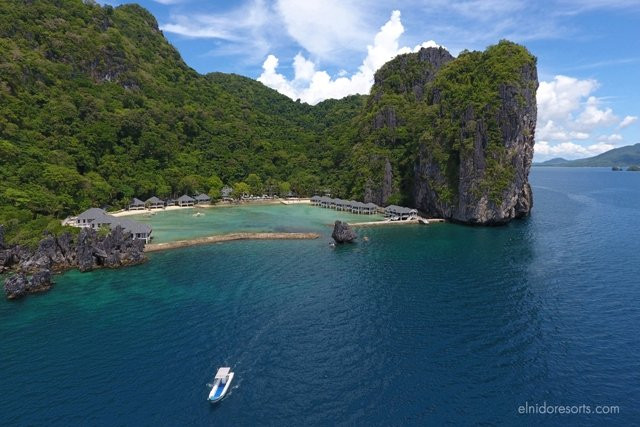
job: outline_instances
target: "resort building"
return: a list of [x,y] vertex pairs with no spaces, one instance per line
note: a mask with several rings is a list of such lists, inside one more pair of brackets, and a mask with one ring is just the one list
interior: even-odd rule
[[329,208],[358,214],[368,214],[366,215],[376,214],[380,209],[375,203],[368,203],[366,204],[358,201],[337,199],[324,196],[317,196],[317,195],[310,198],[312,206],[317,206],[325,208]]
[[139,199],[135,198],[134,197],[132,201],[129,205],[129,210],[144,210],[145,208],[145,202],[144,202]]
[[385,217],[390,218],[393,220],[404,220],[413,219],[417,217],[418,211],[415,209],[408,208],[395,205],[391,205],[385,208]]
[[69,222],[69,225],[82,228],[91,228],[91,224],[95,219],[106,215],[106,211],[102,209],[98,208],[90,208],[79,215],[73,220]]
[[154,196],[148,199],[147,199],[145,203],[148,208],[152,209],[161,209],[165,207],[165,202],[157,197],[155,196]]
[[134,239],[143,239],[147,244],[151,238],[152,228],[147,224],[142,223],[125,218],[110,216],[102,209],[96,208],[92,208],[83,212],[74,219],[76,220],[68,223],[81,228],[90,228],[97,231],[103,226],[108,227],[112,230],[119,226],[126,232],[131,233]]
[[222,188],[221,192],[222,200],[224,201],[228,201],[232,200],[232,197],[231,196],[233,192],[233,189],[231,188],[232,187],[226,186]]
[[180,206],[181,207],[185,207],[194,206],[195,202],[195,199],[185,194],[176,200],[176,205]]
[[202,193],[196,196],[195,197],[195,203],[198,204],[208,204],[211,202],[211,198],[207,195]]
[[166,206],[172,206],[176,205],[176,200],[174,199],[169,199],[165,202]]

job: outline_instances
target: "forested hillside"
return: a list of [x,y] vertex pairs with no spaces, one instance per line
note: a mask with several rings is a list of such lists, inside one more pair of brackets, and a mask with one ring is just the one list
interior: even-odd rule
[[352,97],[339,101],[329,101],[315,107],[297,103],[254,80],[241,76],[217,73],[202,76],[189,68],[160,32],[155,18],[140,6],[103,7],[78,0],[47,0],[31,2],[11,0],[0,3],[0,223],[8,224],[10,241],[22,227],[23,238],[49,224],[55,228],[52,220],[92,206],[123,206],[133,195],[142,198],[155,194],[164,197],[177,194],[201,192],[218,193],[223,183],[231,185],[248,179],[252,192],[293,190],[304,195],[325,188],[346,191],[337,171],[349,148],[344,140],[350,120],[360,109],[362,97]]
[[0,1],[0,224],[5,224],[8,242],[36,242],[44,229],[59,230],[59,219],[92,206],[124,207],[132,197],[169,196],[207,192],[216,198],[224,184],[258,193],[271,192],[282,194],[291,190],[301,195],[330,191],[333,195],[374,201],[380,204],[399,202],[420,208],[424,213],[476,224],[501,223],[527,214],[532,206],[528,177],[535,122],[535,90],[537,86],[535,59],[523,47],[504,41],[481,52],[464,52],[456,59],[443,49],[430,48],[395,58],[377,71],[371,96],[353,96],[312,106],[294,101],[250,78],[220,73],[201,75],[189,68],[163,36],[153,15],[137,5],[103,6],[79,0]]

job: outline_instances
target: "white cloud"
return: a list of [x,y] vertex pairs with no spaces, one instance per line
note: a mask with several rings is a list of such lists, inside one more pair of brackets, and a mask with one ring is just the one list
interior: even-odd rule
[[560,121],[570,119],[572,114],[578,109],[582,100],[593,92],[598,86],[597,81],[592,79],[582,80],[566,76],[558,75],[551,81],[541,81],[537,93],[538,111],[538,116],[539,122],[545,123],[550,120],[555,121]]
[[624,118],[620,123],[618,126],[619,129],[625,128],[636,122],[638,119],[638,117],[636,116],[630,116],[628,115],[624,117]]
[[613,113],[612,108],[600,109],[599,108],[600,101],[595,96],[590,96],[587,100],[586,106],[577,119],[577,123],[582,129],[589,130],[599,126],[607,126],[612,125],[618,121],[618,119]]
[[623,139],[622,135],[614,133],[615,134],[607,135],[602,135],[598,137],[598,141],[604,142],[605,141],[609,142],[622,141]]
[[361,1],[353,0],[278,0],[275,7],[281,19],[288,34],[301,46],[314,57],[330,60],[338,52],[345,50],[349,51],[358,50],[369,40],[373,34],[366,22],[367,4]]
[[536,157],[544,159],[558,157],[562,157],[568,159],[573,159],[594,156],[615,148],[615,145],[605,142],[601,142],[585,146],[580,145],[572,142],[565,142],[553,145],[552,145],[547,141],[541,140],[536,142],[534,149],[535,151]]
[[327,98],[340,98],[352,94],[368,94],[372,85],[376,70],[398,54],[416,51],[423,47],[437,47],[438,45],[432,40],[416,46],[412,49],[407,47],[399,47],[399,39],[404,31],[400,11],[392,11],[389,21],[383,25],[375,36],[373,44],[367,47],[367,54],[357,72],[350,76],[345,72],[341,71],[335,79],[330,76],[328,72],[316,70],[316,65],[313,61],[306,59],[299,52],[294,59],[294,80],[289,80],[283,75],[277,72],[278,60],[274,55],[269,55],[263,65],[263,71],[258,80],[270,87],[294,99],[300,99],[304,102],[315,104]]
[[[618,122],[618,128],[627,126],[635,121],[631,115],[621,121],[610,108],[602,105],[604,101],[593,94],[599,87],[598,81],[591,79],[578,79],[573,77],[557,75],[551,81],[541,81],[537,94],[538,112],[535,152],[536,160],[542,160],[552,157],[565,157],[571,159],[596,155],[616,147],[615,144],[623,140],[623,136],[618,133],[603,134],[602,132],[610,132]],[[600,136],[596,138],[593,134],[598,129]]]

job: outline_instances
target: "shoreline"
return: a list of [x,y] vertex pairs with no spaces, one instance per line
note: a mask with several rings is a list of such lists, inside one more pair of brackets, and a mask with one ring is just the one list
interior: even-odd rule
[[161,243],[152,243],[145,245],[144,253],[176,249],[180,248],[206,244],[234,241],[243,240],[312,240],[320,238],[320,234],[316,233],[297,233],[273,232],[275,233],[264,232],[252,233],[245,232],[241,233],[233,233],[209,236],[185,240],[180,240]]
[[214,204],[207,204],[184,207],[180,206],[168,206],[161,209],[147,209],[147,208],[139,210],[121,210],[113,212],[106,212],[110,215],[117,217],[154,214],[152,213],[189,209],[200,209],[223,208],[227,208],[251,205],[287,205],[310,204],[310,199],[297,199],[293,200],[279,199],[274,199],[270,200],[261,200],[245,201],[238,203],[219,202]]

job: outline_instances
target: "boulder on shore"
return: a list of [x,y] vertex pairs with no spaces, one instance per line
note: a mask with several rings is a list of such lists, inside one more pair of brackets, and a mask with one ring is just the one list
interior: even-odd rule
[[348,223],[337,220],[334,224],[334,229],[332,233],[332,237],[336,243],[352,243],[357,237],[357,235],[349,225]]

